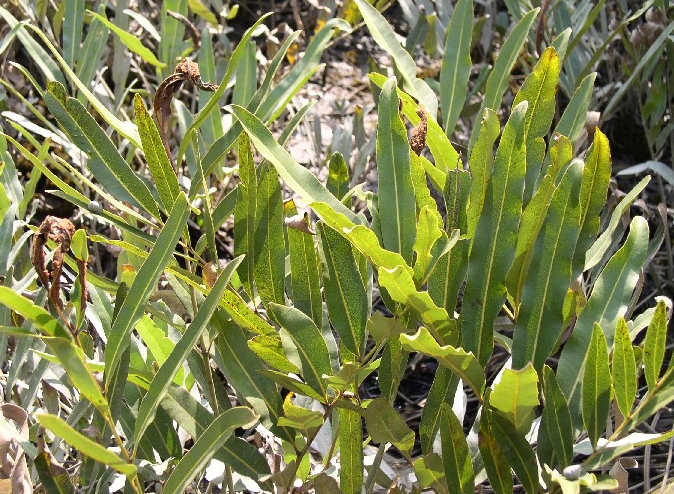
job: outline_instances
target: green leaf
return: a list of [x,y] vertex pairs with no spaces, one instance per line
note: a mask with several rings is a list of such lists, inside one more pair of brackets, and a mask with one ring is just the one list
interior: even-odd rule
[[[437,122],[434,115],[428,114],[426,143],[431,151],[435,161],[435,165],[431,164],[428,160],[422,157],[422,162],[425,166],[428,165],[427,171],[435,180],[444,176],[444,170],[449,169],[453,169],[460,165],[461,161],[458,153],[441,127]],[[419,106],[412,98],[412,97],[402,90],[398,89],[398,95],[403,104],[402,112],[409,121],[411,125],[415,126],[419,123],[420,117],[417,113]],[[388,79],[384,74],[371,73],[367,77],[381,89]],[[439,191],[444,185],[444,180],[442,180],[439,187]]]
[[414,278],[416,282],[420,282],[426,278],[433,259],[432,250],[434,245],[442,236],[442,229],[441,218],[438,217],[437,210],[432,210],[427,205],[419,213],[416,238],[414,242],[414,252],[416,252],[416,260],[414,266]]
[[222,358],[223,366],[222,370],[231,386],[241,394],[261,418],[262,424],[284,439],[291,440],[295,436],[286,429],[277,426],[278,420],[282,413],[282,400],[274,381],[261,373],[265,368],[264,363],[248,348],[246,335],[242,329],[230,321],[227,321],[217,313],[213,318],[212,323],[219,333],[215,343]]
[[467,280],[463,303],[463,325],[462,329],[463,345],[468,351],[474,352],[479,362],[485,366],[493,351],[493,322],[497,316],[506,298],[505,280],[514,259],[518,228],[522,211],[522,198],[524,187],[526,161],[525,130],[525,117],[527,109],[527,102],[521,102],[513,111],[503,133],[496,156],[492,177],[487,189],[483,211],[476,228],[474,244],[480,247],[472,249],[469,260]]
[[491,178],[494,159],[494,145],[500,133],[500,123],[496,112],[486,108],[483,114],[477,139],[470,153],[469,160],[469,166],[473,179],[470,191],[470,207],[467,212],[467,234],[469,238],[474,238],[476,227],[481,216],[486,195]]
[[527,169],[525,183],[524,205],[527,204],[535,191],[534,186],[538,180],[545,153],[546,145],[543,137],[548,134],[556,108],[556,91],[561,67],[561,63],[556,51],[553,47],[548,47],[541,55],[538,62],[518,92],[513,103],[513,107],[525,100],[529,102],[525,126],[527,154]]
[[111,192],[120,198],[141,206],[149,213],[159,219],[159,210],[157,204],[148,187],[132,169],[119,153],[116,147],[86,109],[78,100],[68,97],[63,86],[56,82],[50,82],[48,86],[49,93],[45,93],[45,100],[50,110],[64,127],[75,144],[89,155],[88,167],[100,182]]
[[257,422],[258,418],[252,410],[246,407],[235,407],[220,414],[199,437],[189,451],[178,463],[166,482],[163,492],[167,494],[176,494],[183,493],[196,474],[205,468],[214,454],[234,432],[238,428],[250,428]]
[[114,469],[127,476],[127,478],[132,479],[137,475],[137,466],[127,463],[120,457],[116,454],[88,438],[70,426],[63,420],[53,415],[48,414],[36,413],[35,417],[39,423],[56,435],[66,441],[69,445],[85,455]]
[[379,283],[394,301],[404,304],[418,313],[421,317],[422,321],[438,335],[451,335],[456,338],[456,320],[450,317],[444,308],[436,306],[427,291],[418,291],[411,276],[401,265],[392,270],[383,267],[379,269]]
[[76,389],[96,407],[102,413],[109,413],[109,405],[103,394],[99,385],[87,363],[87,359],[83,350],[77,346],[69,339],[57,337],[45,337],[43,340],[56,357]]
[[[528,36],[531,27],[541,8],[537,8],[527,13],[514,27],[503,44],[487,80],[484,99],[477,114],[483,115],[485,109],[490,109],[497,112],[500,108],[502,99],[504,94],[508,88],[510,80],[510,74],[513,67],[518,58],[523,45]],[[469,145],[469,152],[472,148],[477,134],[473,132]]]
[[124,45],[132,52],[138,55],[145,61],[159,68],[165,68],[166,64],[159,61],[153,53],[149,49],[145,47],[139,39],[129,32],[120,28],[103,16],[89,10],[86,12],[98,19],[117,35]]
[[78,58],[78,54],[80,51],[83,31],[85,4],[85,0],[75,0],[77,1],[64,2],[63,23],[62,37],[63,41],[63,58],[69,66],[73,67]]
[[492,429],[505,457],[517,476],[527,494],[534,494],[542,491],[538,478],[538,464],[534,453],[531,447],[523,435],[513,431],[509,420],[501,415],[498,411],[489,410],[488,415]]
[[0,286],[0,303],[18,314],[31,323],[31,325],[48,335],[66,339],[70,338],[70,333],[61,325],[59,321],[43,308],[36,305],[30,300],[17,293],[9,287],[4,286]]
[[420,487],[425,488],[431,488],[435,492],[439,494],[447,494],[448,492],[444,471],[442,458],[436,453],[429,453],[422,457],[416,459],[413,466]]
[[[30,28],[37,34],[52,53],[54,57],[62,67],[68,77],[96,110],[99,115],[119,133],[126,138],[135,146],[141,148],[140,140],[137,127],[131,121],[121,121],[116,117],[93,95],[72,70],[70,67],[60,55],[58,50],[52,44],[47,36],[39,28],[29,25],[26,26]],[[54,78],[59,81],[59,77]],[[49,60],[49,57],[44,58]]]
[[356,216],[325,188],[311,171],[297,163],[292,157],[275,139],[267,127],[254,115],[243,108],[233,105],[227,108],[239,121],[249,135],[257,150],[276,167],[278,173],[290,189],[301,196],[307,204],[318,201],[328,204],[335,212],[343,214],[348,219],[353,222],[360,223]]
[[501,448],[501,442],[496,437],[489,419],[489,415],[483,405],[480,418],[478,437],[478,444],[481,457],[483,461],[490,484],[496,494],[512,494],[513,490],[513,480],[509,461],[505,456]]
[[407,331],[407,329],[397,317],[388,318],[379,312],[375,312],[369,318],[366,325],[367,330],[372,336],[376,343],[379,344],[391,338],[397,338],[401,334]]
[[334,195],[337,199],[341,200],[348,191],[349,187],[349,178],[347,165],[341,153],[336,152],[330,157],[329,167],[329,171],[326,186],[329,192]]
[[306,396],[314,399],[320,403],[325,401],[325,397],[318,393],[310,386],[297,378],[292,377],[286,373],[271,370],[261,369],[259,373],[286,389],[296,394]]
[[405,90],[420,102],[434,119],[437,115],[438,104],[436,96],[427,83],[416,77],[417,65],[411,56],[401,45],[388,21],[371,5],[364,0],[355,0],[367,26],[376,43],[390,55],[403,78]]
[[265,304],[274,303],[283,304],[285,300],[284,289],[285,259],[285,246],[282,197],[277,171],[267,163],[263,163],[258,170],[254,232],[254,251],[253,270],[256,287],[261,299]]
[[248,346],[259,358],[263,360],[272,367],[287,373],[299,374],[300,370],[293,364],[289,361],[284,352],[280,336],[276,335],[257,335],[248,341]]
[[441,346],[433,337],[426,328],[422,327],[412,336],[404,334],[400,336],[400,340],[403,346],[406,350],[419,352],[432,357],[436,359],[440,365],[446,367],[461,378],[464,382],[471,387],[476,396],[481,397],[485,386],[485,375],[483,370],[479,363],[472,353],[468,353],[461,348],[455,348],[449,345]]
[[53,459],[52,455],[47,451],[38,452],[34,460],[34,465],[43,488],[47,492],[51,494],[71,494],[75,492],[75,488],[71,482],[69,472],[63,467],[57,463]]
[[[296,308],[274,304],[270,304],[268,308],[270,317],[284,329],[290,336],[298,351],[301,364],[301,374],[306,383],[322,396],[326,396],[327,391],[323,375],[330,375],[332,370],[328,348],[320,330],[310,318]],[[285,346],[287,356],[289,350]]]
[[[321,265],[319,260],[313,235],[301,229],[287,227],[288,248],[291,272],[291,281],[293,305],[312,318],[318,327],[322,327],[323,317],[323,309],[321,293]],[[284,204],[284,209],[286,221],[298,214],[293,199]],[[310,226],[307,214],[301,219],[310,231]],[[327,296],[325,301],[330,300]]]
[[[648,247],[648,224],[643,217],[635,217],[631,222],[629,234],[622,248],[617,251],[607,264],[595,282],[593,290],[584,309],[578,317],[571,336],[565,345],[558,364],[557,375],[561,387],[567,397],[574,426],[580,426],[580,393],[583,373],[578,371],[582,368],[592,335],[593,327],[596,321],[603,328],[615,328],[620,317],[624,317],[631,299],[633,291],[638,281],[642,267],[646,259]],[[613,345],[613,333],[606,333],[606,339],[609,346]]]
[[644,373],[648,386],[649,390],[654,389],[658,381],[660,375],[660,371],[664,360],[667,336],[667,308],[664,300],[660,300],[657,305],[656,310],[650,323],[647,330],[644,342],[644,351],[643,355],[644,367]]
[[388,212],[380,218],[383,244],[384,248],[401,254],[408,264],[411,264],[416,228],[416,206],[410,168],[410,150],[405,126],[398,113],[399,101],[396,91],[396,78],[391,78],[384,85],[380,95],[379,110],[379,123],[377,133],[378,198],[380,210]]
[[311,410],[294,405],[291,401],[289,395],[284,402],[283,409],[285,414],[279,420],[279,425],[296,429],[302,432],[307,436],[323,425],[324,421],[322,412]]
[[223,293],[241,259],[240,257],[231,261],[224,269],[213,286],[209,294],[195,315],[192,321],[164,363],[160,367],[150,385],[149,390],[141,402],[136,420],[134,434],[134,453],[150,422],[154,419],[157,408],[171,385],[174,378],[210,322],[211,317],[217,308]]
[[239,266],[238,273],[244,287],[252,300],[255,296],[253,285],[254,276],[253,272],[255,245],[255,219],[257,203],[257,184],[255,166],[248,136],[244,132],[239,136],[238,147],[239,169],[239,181],[236,194],[236,204],[234,210],[234,253],[238,256],[245,255]]
[[351,244],[331,228],[319,222],[316,226],[320,238],[326,269],[324,280],[324,294],[330,320],[341,341],[349,351],[355,355],[357,360],[362,359],[365,341],[365,327],[370,310],[365,288]]
[[517,433],[523,436],[529,433],[535,414],[535,409],[539,405],[538,394],[538,374],[530,363],[520,370],[505,369],[501,375],[500,382],[493,384],[493,390],[490,395],[490,405],[495,409],[500,411],[511,423]]
[[189,206],[185,194],[180,194],[177,199],[169,217],[154,245],[149,255],[136,275],[135,280],[114,321],[105,351],[105,360],[106,390],[111,386],[110,378],[115,373],[122,354],[129,345],[129,336],[135,325],[142,315],[144,310],[145,304],[156,287],[158,280],[164,269],[173,257],[175,247],[186,224],[189,211]]
[[322,220],[326,224],[349,240],[356,249],[362,254],[377,268],[385,268],[393,270],[399,266],[408,273],[411,278],[413,272],[399,253],[389,251],[381,247],[376,235],[372,229],[362,225],[355,225],[348,217],[333,210],[329,204],[320,202],[314,202],[309,205]]
[[611,395],[611,384],[608,353],[605,335],[600,325],[595,322],[584,368],[582,388],[582,408],[583,422],[594,449],[596,449],[598,439],[602,434],[606,426],[606,421],[608,417]]
[[170,211],[180,193],[180,188],[176,174],[170,162],[154,119],[149,115],[140,95],[136,94],[134,98],[134,109],[143,150],[158,193],[165,210]]
[[442,408],[444,404],[451,406],[453,405],[459,381],[458,376],[454,374],[446,367],[440,366],[436,372],[424,406],[422,410],[421,420],[419,426],[419,434],[422,451],[428,454],[432,451],[434,441],[437,433],[440,427],[440,423]]
[[414,444],[414,433],[390,404],[384,398],[380,397],[372,401],[365,410],[365,420],[368,432],[374,443],[391,443],[401,451],[405,453],[410,454]]
[[[596,470],[608,464],[614,459],[624,455],[628,452],[649,445],[656,444],[662,441],[669,439],[674,436],[674,429],[662,434],[649,434],[636,432],[628,435],[616,441],[606,441],[601,438],[602,447],[600,452],[586,459],[582,466],[584,471]],[[592,451],[587,438],[576,446],[576,451],[585,455],[590,455]]]
[[443,466],[449,494],[473,494],[475,487],[475,480],[471,456],[461,422],[460,422],[449,405],[443,404],[442,409],[440,431]]
[[[245,50],[236,71],[236,83],[233,90],[232,103],[246,107],[257,89],[257,72],[256,45],[254,41],[250,40],[246,44]],[[212,117],[220,119],[220,112],[215,108]]]
[[448,136],[452,134],[466,99],[471,68],[471,59],[470,54],[473,20],[473,0],[459,0],[454,7],[447,32],[440,76],[440,100],[445,132]]
[[612,358],[612,378],[615,395],[615,399],[619,409],[624,417],[629,416],[633,406],[637,391],[637,384],[636,365],[634,351],[627,326],[626,321],[621,317],[618,321],[615,332],[615,337]]
[[595,80],[597,73],[592,73],[585,77],[578,86],[565,109],[554,131],[569,138],[572,144],[576,143],[584,127],[587,117],[587,113],[591,99]]
[[573,446],[574,434],[567,402],[560,388],[556,377],[551,368],[545,365],[542,373],[544,406],[539,429],[537,453],[541,464],[547,464],[553,467],[559,466],[563,468],[571,464],[573,457]]
[[598,128],[595,132],[593,144],[589,148],[585,158],[585,165],[579,200],[581,211],[580,223],[581,227],[576,250],[574,257],[572,276],[574,279],[582,272],[587,252],[595,241],[600,225],[600,213],[604,207],[611,173],[611,159],[608,139]]
[[554,194],[542,235],[536,242],[531,260],[531,267],[524,283],[522,294],[522,304],[515,327],[513,338],[513,367],[521,368],[528,362],[533,362],[534,368],[539,372],[548,357],[552,354],[564,330],[563,306],[566,294],[572,281],[571,276],[572,263],[579,231],[579,209],[577,200],[582,178],[582,164],[576,163],[568,168],[559,186]]
[[610,246],[613,240],[613,235],[621,220],[634,201],[645,188],[650,180],[650,175],[643,179],[627,194],[622,199],[612,212],[609,224],[607,227],[592,245],[586,253],[585,260],[584,271],[588,270],[600,263],[604,255]]
[[270,324],[247,305],[239,295],[229,288],[225,292],[221,304],[227,313],[234,321],[238,325],[248,330],[261,335],[270,335],[277,336],[277,332]]

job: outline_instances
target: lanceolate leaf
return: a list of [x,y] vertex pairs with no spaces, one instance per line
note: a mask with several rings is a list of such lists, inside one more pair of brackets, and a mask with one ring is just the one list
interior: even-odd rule
[[278,173],[291,190],[300,195],[307,204],[314,202],[324,202],[337,212],[342,214],[351,221],[357,223],[361,223],[352,211],[346,207],[322,185],[315,175],[306,168],[297,163],[288,152],[279,145],[267,127],[254,115],[243,108],[233,105],[228,108],[236,117],[249,135],[257,150],[276,167]]
[[166,64],[159,61],[153,53],[135,36],[129,32],[120,28],[103,16],[91,11],[87,11],[88,14],[93,16],[105,24],[108,28],[114,32],[129,50],[137,54],[145,61],[159,68],[165,68]]
[[362,491],[363,477],[363,447],[362,420],[360,414],[351,410],[341,408],[339,411],[339,439],[340,461],[340,490],[345,494],[360,494]]
[[534,494],[542,490],[538,479],[538,466],[534,452],[524,436],[517,432],[513,431],[508,420],[498,412],[493,410],[489,410],[489,419],[492,430],[506,459],[511,466],[525,490],[529,494]]
[[597,73],[592,73],[585,77],[575,91],[570,101],[560,119],[556,127],[554,132],[566,136],[574,145],[578,138],[582,130],[587,117],[587,111],[589,106]]
[[196,474],[205,468],[215,453],[230,437],[237,428],[249,428],[257,422],[258,417],[248,407],[235,407],[224,412],[215,419],[199,437],[189,451],[178,463],[165,484],[163,492],[169,494],[176,494],[183,493]]
[[493,390],[490,395],[490,405],[501,412],[511,423],[515,431],[524,436],[529,432],[535,415],[535,409],[539,405],[538,396],[538,376],[532,365],[528,365],[520,370],[505,369],[499,382],[493,386]]
[[[293,305],[312,318],[318,327],[322,327],[323,311],[321,292],[321,268],[316,249],[314,235],[296,228],[287,228],[289,257],[290,261]],[[284,204],[286,218],[297,216],[297,210],[294,201],[290,200]],[[305,213],[305,217],[300,220],[309,228],[308,217]]]
[[326,186],[329,191],[338,199],[341,200],[348,191],[349,185],[348,167],[344,158],[340,153],[336,152],[331,156],[329,164],[329,173]]
[[341,342],[359,361],[363,355],[365,340],[365,327],[370,310],[365,289],[351,244],[347,240],[332,229],[322,223],[318,223],[317,228],[320,238],[327,271],[324,278],[324,293],[330,321],[340,337]]
[[582,389],[582,408],[583,422],[593,447],[596,448],[598,440],[604,430],[609,411],[611,392],[611,384],[608,353],[605,335],[599,324],[595,323],[584,367]]
[[567,402],[560,388],[555,375],[550,367],[544,365],[542,374],[543,386],[544,407],[539,428],[537,453],[541,464],[545,463],[554,468],[559,466],[563,468],[571,463],[573,456],[573,442],[574,434]]
[[365,410],[365,419],[368,432],[375,443],[390,443],[399,449],[404,452],[410,453],[414,444],[414,433],[407,425],[393,407],[384,399],[384,398],[380,397],[372,401]]
[[391,77],[382,88],[379,106],[379,126],[377,132],[378,208],[387,213],[380,216],[383,245],[386,249],[400,253],[409,265],[411,263],[416,227],[416,207],[410,169],[410,152],[406,129],[398,113],[399,101],[396,91],[396,79]]
[[511,494],[513,491],[513,482],[511,468],[508,460],[505,456],[501,448],[500,441],[496,439],[493,429],[489,419],[487,411],[483,405],[481,412],[479,426],[478,441],[479,449],[489,481],[491,486],[497,494]]
[[619,409],[623,416],[626,417],[630,414],[636,397],[637,387],[636,362],[628,328],[625,320],[621,316],[616,327],[613,352],[612,357],[612,376],[615,399]]
[[137,473],[137,469],[135,465],[126,462],[116,454],[88,438],[73,428],[60,418],[53,415],[45,414],[36,414],[35,416],[39,423],[56,435],[64,440],[71,446],[87,456],[93,459],[111,467],[130,478],[134,478]]
[[441,366],[436,371],[431,388],[422,411],[421,420],[419,426],[419,433],[422,451],[429,454],[432,450],[433,442],[440,426],[442,407],[445,403],[450,406],[454,403],[454,398],[459,380],[458,376],[450,371],[447,367]]
[[473,0],[460,0],[455,6],[447,31],[447,37],[445,43],[445,48],[440,76],[440,99],[445,133],[451,135],[456,125],[460,113],[465,103],[471,66],[470,50],[473,21]]
[[256,287],[261,299],[265,304],[272,303],[283,304],[285,300],[284,291],[285,257],[285,248],[283,210],[281,191],[276,171],[270,164],[262,164],[258,171],[254,233],[254,262],[253,269]]
[[576,245],[576,241],[579,229],[579,211],[577,198],[582,176],[582,165],[578,163],[569,167],[554,195],[542,236],[536,243],[529,274],[525,283],[522,298],[522,304],[513,337],[513,366],[518,369],[531,361],[539,372],[545,361],[552,353],[564,329],[563,305],[567,291],[571,283],[571,265]]
[[195,315],[193,320],[155,376],[150,385],[150,389],[143,399],[139,408],[134,431],[134,448],[138,445],[148,425],[154,418],[158,406],[171,385],[176,374],[194,347],[209,323],[212,315],[217,308],[223,293],[234,271],[242,258],[239,257],[230,262],[217,279],[208,296]]
[[610,176],[611,162],[609,143],[605,135],[598,128],[595,132],[593,144],[588,151],[585,158],[585,165],[580,194],[580,224],[581,228],[578,240],[576,252],[574,256],[572,278],[576,278],[582,271],[584,266],[586,253],[595,240],[600,226],[599,214],[605,205]]
[[290,441],[294,437],[288,429],[277,427],[278,420],[282,413],[282,399],[273,381],[259,372],[266,369],[263,362],[247,347],[247,336],[243,330],[235,324],[227,320],[220,314],[216,313],[212,319],[212,323],[219,333],[216,340],[216,344],[224,365],[223,371],[228,381],[250,404],[260,417],[263,425],[285,439]]
[[239,276],[243,285],[252,300],[255,295],[253,284],[254,277],[253,272],[255,245],[255,220],[257,200],[257,184],[255,167],[249,141],[248,135],[243,132],[239,138],[238,154],[239,160],[239,181],[236,194],[236,203],[234,211],[234,249],[235,255],[245,255],[238,269]]
[[461,378],[465,383],[471,387],[476,396],[481,397],[485,386],[485,377],[484,372],[480,365],[474,356],[460,348],[454,348],[451,346],[440,346],[426,328],[422,327],[412,336],[404,334],[400,336],[400,340],[406,350],[419,352],[432,357],[436,359],[440,365],[446,367]]
[[473,238],[478,221],[481,216],[483,206],[489,183],[491,179],[494,159],[494,145],[500,133],[500,123],[495,111],[485,108],[477,140],[470,153],[469,162],[470,171],[473,179],[470,191],[470,207],[467,213],[468,230],[467,234],[469,238]]
[[49,92],[44,95],[50,109],[64,127],[77,146],[89,155],[88,166],[98,179],[110,192],[119,194],[119,197],[140,206],[155,217],[159,218],[159,212],[157,204],[148,187],[132,169],[119,153],[114,145],[82,104],[74,98],[69,98],[61,85],[56,82],[51,82],[48,87]]
[[443,464],[446,481],[450,494],[473,494],[475,487],[473,467],[471,460],[471,456],[463,429],[462,425],[452,410],[450,406],[446,404],[442,406],[442,413],[440,431]]
[[613,333],[609,328],[615,328],[620,317],[624,316],[647,254],[648,246],[648,226],[645,218],[637,217],[632,220],[629,234],[622,248],[617,251],[607,264],[595,283],[591,296],[576,322],[573,333],[565,345],[558,365],[557,376],[561,387],[567,397],[574,426],[581,426],[580,405],[580,396],[582,377],[581,369],[590,344],[594,323],[598,322],[602,328],[607,328],[606,339],[609,346],[613,346]]
[[414,277],[415,281],[420,282],[426,278],[433,259],[432,249],[436,243],[442,236],[442,228],[441,219],[437,216],[437,212],[426,206],[420,210],[417,228],[417,234],[414,245],[414,250],[416,253],[416,260],[414,266]]
[[526,162],[525,127],[526,102],[522,102],[514,109],[504,130],[496,156],[492,178],[487,190],[483,212],[476,229],[473,244],[480,247],[472,249],[469,261],[467,280],[463,303],[464,320],[462,329],[463,345],[468,351],[474,352],[482,366],[486,364],[493,350],[493,322],[497,316],[506,297],[505,279],[513,261],[522,206]]
[[644,372],[649,389],[650,390],[654,389],[659,378],[662,364],[664,359],[667,336],[667,310],[665,302],[662,299],[658,304],[655,312],[646,332],[643,357],[644,363]]
[[[483,115],[485,109],[490,109],[496,111],[500,109],[501,101],[509,83],[511,70],[517,60],[523,44],[527,37],[530,29],[540,9],[536,8],[525,15],[510,32],[500,51],[489,76],[487,80],[484,99],[477,115]],[[473,133],[471,139],[468,150],[472,149],[477,134]]]
[[328,375],[332,373],[328,348],[320,330],[310,318],[296,308],[283,306],[270,303],[269,308],[271,318],[281,326],[289,334],[299,353],[299,359],[301,363],[301,374],[306,383],[322,396],[326,396],[326,387],[323,375]]
[[186,224],[189,211],[187,200],[185,194],[179,194],[168,220],[158,237],[149,255],[138,272],[134,282],[114,321],[105,351],[105,362],[106,390],[110,385],[110,378],[114,374],[122,354],[128,346],[130,333],[143,312],[145,304],[155,288],[160,275],[173,256],[175,247]]
[[[213,416],[184,388],[172,386],[162,401],[162,408],[193,438],[198,438],[213,421]],[[270,481],[262,482],[257,479],[270,475],[269,468],[263,455],[250,443],[237,437],[230,437],[219,450],[215,452],[214,457],[233,468],[236,472],[256,480],[267,489],[271,491]]]
[[543,137],[549,132],[551,123],[555,113],[555,98],[561,65],[560,60],[554,48],[549,47],[542,54],[539,61],[532,72],[527,78],[514,100],[513,106],[524,100],[529,102],[526,120],[527,158],[527,168],[525,184],[524,205],[528,203],[534,192],[534,186],[540,173],[546,146]]
[[597,239],[586,253],[585,260],[584,271],[587,271],[599,263],[612,242],[613,235],[622,217],[634,201],[644,189],[650,180],[650,175],[643,179],[626,195],[621,200],[612,213],[610,221],[608,226]]
[[148,166],[153,176],[154,182],[165,210],[170,211],[180,193],[180,189],[177,177],[168,157],[160,135],[154,120],[149,114],[140,96],[137,93],[134,99],[134,108],[139,132]]
[[417,66],[413,59],[400,43],[390,25],[375,7],[363,0],[355,0],[374,39],[380,46],[390,54],[403,77],[405,89],[422,104],[434,119],[437,115],[438,104],[436,96],[427,83],[416,77]]

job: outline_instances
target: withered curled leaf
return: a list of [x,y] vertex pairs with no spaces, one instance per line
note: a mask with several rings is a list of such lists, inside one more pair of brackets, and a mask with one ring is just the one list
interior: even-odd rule
[[204,91],[214,92],[218,89],[217,85],[206,83],[201,80],[198,64],[189,58],[184,58],[176,67],[174,73],[166,78],[159,86],[155,93],[153,104],[154,111],[164,145],[169,156],[171,156],[170,149],[168,143],[168,129],[171,112],[171,101],[180,89],[184,81],[188,81],[193,85]]
[[[31,260],[42,283],[49,293],[49,299],[54,306],[61,308],[61,303],[59,298],[60,282],[60,277],[62,272],[64,255],[69,251],[75,229],[74,225],[67,219],[50,216],[47,216],[40,226],[36,234],[31,254]],[[47,269],[44,251],[44,247],[50,239],[58,245],[53,256],[50,270]]]
[[419,122],[412,130],[410,142],[411,149],[419,156],[424,147],[426,142],[428,116],[425,108],[422,104],[417,110],[417,114],[420,118]]
[[308,216],[306,212],[303,214],[299,214],[289,217],[285,219],[285,223],[288,228],[292,228],[303,232],[312,235],[316,235],[316,232],[311,228]]

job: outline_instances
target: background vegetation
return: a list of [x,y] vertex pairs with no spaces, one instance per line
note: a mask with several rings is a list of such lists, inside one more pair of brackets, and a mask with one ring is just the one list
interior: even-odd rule
[[219,0],[170,0],[160,3],[67,1],[54,3],[19,1],[0,6],[0,111],[0,354],[4,392],[0,425],[0,485],[13,492],[417,492],[468,493],[489,488],[497,493],[671,490],[673,373],[669,327],[674,289],[672,128],[672,12],[666,2],[478,2],[382,1],[225,3]]

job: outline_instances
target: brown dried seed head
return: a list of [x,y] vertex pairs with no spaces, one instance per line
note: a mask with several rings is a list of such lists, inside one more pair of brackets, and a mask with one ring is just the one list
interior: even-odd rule
[[412,135],[410,141],[410,145],[415,154],[419,155],[425,146],[427,133],[427,126],[428,118],[426,110],[424,106],[421,104],[417,111],[417,113],[420,118],[419,122],[412,130]]

